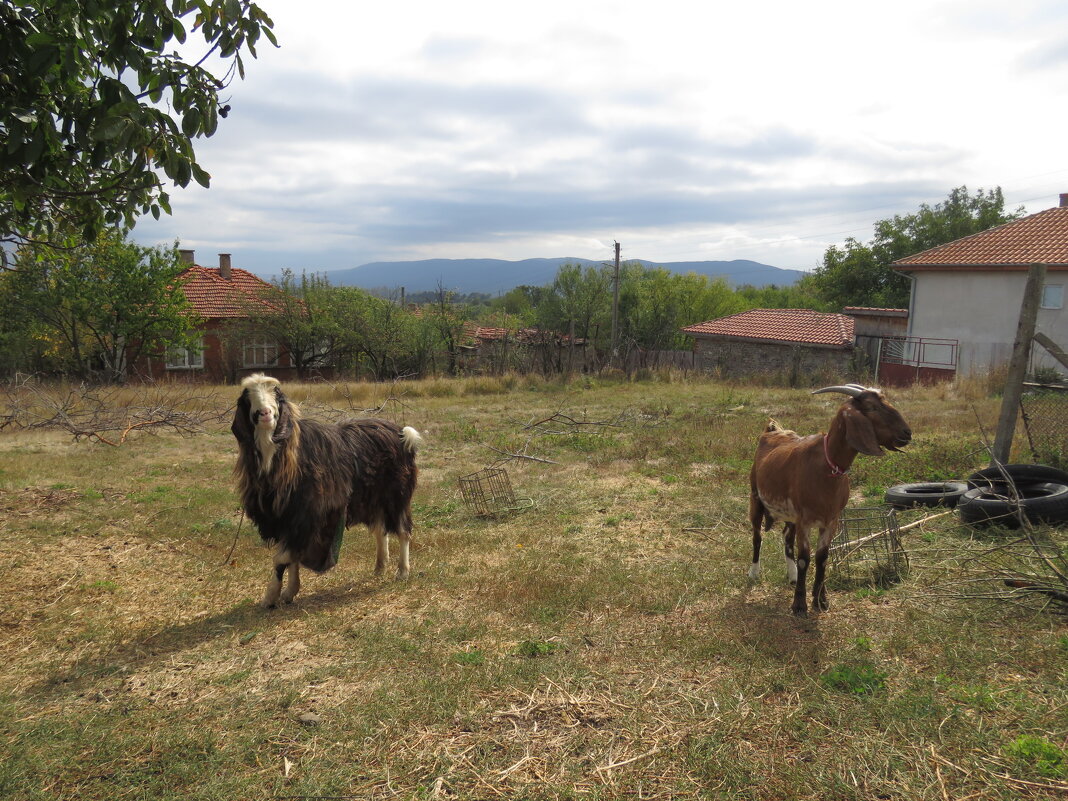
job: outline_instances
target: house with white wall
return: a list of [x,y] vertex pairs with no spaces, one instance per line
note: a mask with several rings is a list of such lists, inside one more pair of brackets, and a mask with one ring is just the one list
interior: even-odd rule
[[[957,341],[957,370],[960,375],[980,374],[1005,367],[1011,356],[1029,268],[1034,263],[1047,264],[1047,272],[1035,329],[1068,350],[1068,313],[1065,309],[1068,280],[1068,193],[1060,195],[1060,205],[1020,219],[895,261],[892,266],[912,279],[907,335],[911,341]],[[1058,365],[1041,347],[1032,350],[1032,368]]]

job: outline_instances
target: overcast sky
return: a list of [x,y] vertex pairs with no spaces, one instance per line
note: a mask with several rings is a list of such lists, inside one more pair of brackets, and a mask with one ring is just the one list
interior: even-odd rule
[[1051,208],[1068,188],[1068,3],[1036,1],[763,2],[750,4],[673,0],[604,3],[599,0],[357,3],[322,0],[258,0],[274,20],[279,49],[266,43],[246,66],[247,78],[226,90],[232,110],[214,138],[197,141],[198,160],[213,177],[209,191],[195,186],[172,191],[173,217],[139,222],[133,236],[147,245],[179,239],[206,266],[221,252],[232,252],[235,265],[269,276],[284,267],[317,271],[352,267],[371,261],[435,258],[611,257],[614,240],[621,242],[623,257],[657,261],[751,259],[784,268],[812,270],[828,246],[851,236],[867,241],[874,221],[942,201],[953,187],[1003,188],[1010,207]]

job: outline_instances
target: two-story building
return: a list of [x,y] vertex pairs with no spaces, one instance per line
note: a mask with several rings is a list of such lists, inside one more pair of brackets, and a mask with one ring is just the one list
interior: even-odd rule
[[[958,372],[963,376],[1004,368],[1011,357],[1029,268],[1033,263],[1045,263],[1047,272],[1035,329],[1063,346],[1068,345],[1068,313],[1065,309],[1065,288],[1068,283],[1068,193],[1060,195],[1060,205],[988,230],[894,261],[893,266],[913,281],[908,319],[908,337],[914,348],[932,340],[956,343]],[[1032,349],[1032,367],[1057,366],[1056,362],[1040,348]]]

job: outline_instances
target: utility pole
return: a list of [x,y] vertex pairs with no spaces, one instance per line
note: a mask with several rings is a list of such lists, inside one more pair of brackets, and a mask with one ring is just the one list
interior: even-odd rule
[[619,295],[620,261],[621,244],[617,241],[614,245],[615,252],[614,269],[613,294],[611,338],[610,366],[616,366],[618,361],[618,317]]
[[1018,326],[1009,367],[992,454],[994,463],[1005,463],[1009,460],[1031,345],[1035,330],[1038,309],[1046,273],[1046,264],[1037,263],[1030,266],[1019,318]]

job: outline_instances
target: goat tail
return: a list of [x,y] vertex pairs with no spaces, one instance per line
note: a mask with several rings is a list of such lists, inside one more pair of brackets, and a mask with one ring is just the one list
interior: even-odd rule
[[401,436],[402,442],[407,450],[412,453],[416,453],[424,441],[417,430],[410,426],[406,426],[402,429]]

